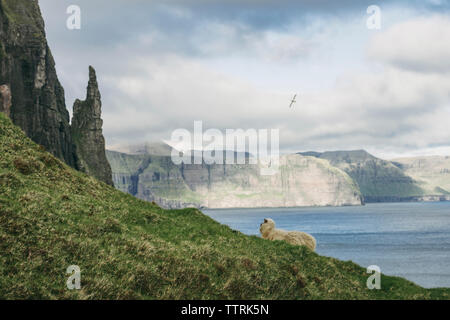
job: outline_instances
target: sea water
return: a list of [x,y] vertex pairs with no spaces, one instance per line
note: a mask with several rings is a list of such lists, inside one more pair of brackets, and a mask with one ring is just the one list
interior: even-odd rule
[[259,235],[259,227],[265,217],[274,219],[278,228],[288,230],[297,230],[312,234],[317,240],[317,254],[333,257],[343,260],[350,260],[364,267],[375,265],[379,266],[384,274],[404,277],[426,288],[443,287],[450,287],[450,202],[425,202],[421,203],[384,203],[353,207],[290,208],[260,209],[236,209],[204,210],[204,213],[216,220],[248,235]]

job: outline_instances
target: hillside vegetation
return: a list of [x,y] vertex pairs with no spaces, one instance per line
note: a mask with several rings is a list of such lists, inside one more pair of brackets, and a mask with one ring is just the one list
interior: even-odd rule
[[[366,288],[367,271],[353,263],[320,256],[303,247],[292,246],[283,242],[270,242],[257,237],[246,236],[214,221],[196,209],[173,210],[167,211],[147,202],[136,199],[67,166],[26,137],[23,132],[0,112],[0,299],[258,299],[449,299],[450,289],[427,290],[401,278],[382,276],[382,290],[371,291]],[[69,265],[78,265],[81,269],[81,290],[68,290],[66,270]]]

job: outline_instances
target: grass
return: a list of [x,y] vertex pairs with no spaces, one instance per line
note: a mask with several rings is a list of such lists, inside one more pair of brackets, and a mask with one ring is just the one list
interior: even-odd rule
[[[373,291],[366,289],[367,276],[365,269],[353,263],[320,256],[306,248],[244,235],[216,222],[195,209],[175,210],[166,211],[155,205],[134,198],[70,168],[25,137],[24,133],[0,113],[0,299],[449,299],[450,289],[426,290],[406,280],[382,275],[382,289]],[[81,290],[68,290],[66,270],[69,265],[78,265],[81,269]]]

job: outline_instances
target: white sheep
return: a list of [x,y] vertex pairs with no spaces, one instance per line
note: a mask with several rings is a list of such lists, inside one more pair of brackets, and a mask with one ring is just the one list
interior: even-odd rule
[[275,227],[275,223],[271,218],[266,218],[260,226],[260,230],[262,238],[270,240],[282,240],[294,245],[303,245],[309,248],[314,251],[316,247],[316,242],[315,238],[308,234],[303,232],[295,231],[288,231],[277,229]]

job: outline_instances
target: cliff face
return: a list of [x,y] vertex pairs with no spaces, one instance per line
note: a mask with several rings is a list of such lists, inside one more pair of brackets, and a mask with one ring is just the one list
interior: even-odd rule
[[75,153],[71,137],[69,121],[69,114],[65,106],[64,91],[57,78],[54,61],[46,40],[43,22],[37,0],[0,0],[0,84],[1,88],[0,109],[8,115],[16,125],[22,128],[31,139],[42,145],[53,154],[62,159],[72,167],[77,167]]
[[[428,196],[435,196],[435,198],[450,200],[450,157],[446,156],[431,156],[429,157],[419,157],[395,159],[394,163],[400,167],[405,173],[413,178],[421,187]],[[434,197],[427,197],[432,199]]]
[[219,208],[229,208],[319,206],[362,205],[362,197],[357,186],[346,173],[329,165],[327,161],[299,155],[282,156],[280,160],[280,171],[274,176],[261,176],[259,167],[255,165],[174,165],[169,156],[145,155],[129,155],[121,153],[107,151],[107,155],[112,167],[115,187],[142,199],[155,202],[166,208],[196,207]]
[[76,148],[76,153],[80,170],[110,185],[113,185],[111,168],[105,154],[105,140],[102,131],[103,122],[101,118],[101,97],[98,86],[95,70],[89,66],[89,80],[87,90],[87,95],[85,101],[76,100],[74,104],[73,111],[72,126],[71,124],[73,138]]
[[11,98],[11,94],[10,87],[7,85],[1,85],[0,88],[0,112],[6,113],[5,114],[9,117],[10,117],[11,111],[11,103],[12,105]]
[[327,160],[330,164],[343,170],[357,182],[366,202],[405,201],[411,201],[411,199],[418,199],[424,195],[424,191],[413,178],[403,172],[399,167],[388,161],[377,158],[362,150],[354,151],[338,151],[319,153],[301,153],[304,155],[311,155],[321,159]]

